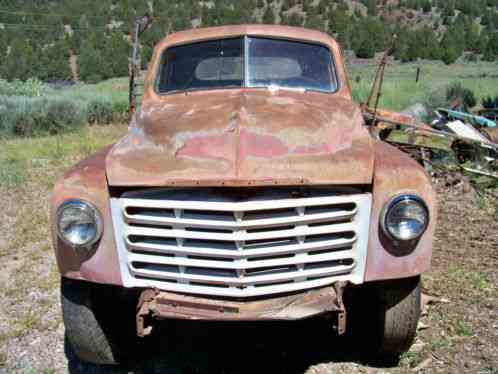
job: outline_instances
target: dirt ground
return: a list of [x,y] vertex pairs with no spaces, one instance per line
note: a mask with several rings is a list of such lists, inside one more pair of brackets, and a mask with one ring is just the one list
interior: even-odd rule
[[35,170],[24,185],[13,189],[1,188],[0,213],[0,373],[288,373],[320,374],[325,373],[465,373],[498,374],[498,211],[495,198],[482,196],[459,185],[448,188],[442,182],[438,184],[440,212],[432,270],[423,276],[425,308],[416,342],[409,353],[403,355],[399,362],[375,361],[359,354],[354,342],[335,337],[327,323],[321,320],[291,323],[231,324],[190,323],[186,322],[160,326],[161,335],[168,337],[150,341],[151,352],[133,363],[117,367],[100,367],[81,363],[64,347],[64,328],[61,322],[58,285],[59,279],[51,252],[47,219],[48,198],[53,176],[42,167],[39,173]]

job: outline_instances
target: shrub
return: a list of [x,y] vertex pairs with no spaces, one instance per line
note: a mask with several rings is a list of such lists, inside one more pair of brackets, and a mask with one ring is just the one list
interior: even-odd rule
[[10,97],[4,96],[0,98],[0,134],[5,137],[14,135],[25,136],[52,134],[56,134],[77,127],[85,122],[85,111],[81,109],[79,102],[59,97],[31,98],[18,96]]
[[482,104],[485,109],[498,109],[498,95],[494,97],[494,98],[490,96],[485,98],[482,100]]
[[85,110],[81,108],[80,104],[76,101],[57,97],[47,99],[48,103],[47,107],[46,122],[46,127],[39,126],[38,130],[42,132],[48,132],[52,134],[61,132],[69,128],[73,128],[84,124],[85,120]]
[[446,96],[448,103],[455,101],[459,101],[465,106],[469,108],[476,106],[477,102],[476,98],[473,92],[469,89],[463,87],[460,83],[456,82],[449,85],[446,91]]
[[93,124],[109,124],[113,121],[114,117],[114,110],[113,105],[111,101],[105,98],[96,98],[89,102],[87,106],[87,119],[88,123]]
[[4,137],[13,134],[14,130],[15,123],[14,119],[15,115],[13,109],[13,107],[10,102],[8,98],[4,96],[0,96],[0,137]]
[[30,78],[26,81],[16,80],[9,82],[0,78],[0,95],[11,96],[41,97],[45,95],[49,91],[48,87],[41,81],[36,78]]
[[114,120],[116,122],[124,122],[128,119],[128,114],[129,104],[127,100],[114,100],[112,104],[113,108]]

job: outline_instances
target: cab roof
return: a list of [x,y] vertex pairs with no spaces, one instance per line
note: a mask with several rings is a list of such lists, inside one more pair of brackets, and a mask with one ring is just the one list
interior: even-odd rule
[[191,29],[184,31],[176,32],[169,35],[160,41],[157,47],[161,50],[170,46],[208,40],[234,37],[241,36],[249,36],[272,37],[312,42],[322,44],[328,46],[334,53],[339,48],[334,38],[327,34],[319,31],[297,27],[274,25],[267,25],[251,24],[249,25],[238,25]]

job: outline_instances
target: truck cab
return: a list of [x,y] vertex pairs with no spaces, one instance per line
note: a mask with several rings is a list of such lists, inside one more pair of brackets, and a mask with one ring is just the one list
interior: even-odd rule
[[141,106],[132,118],[127,136],[75,166],[55,184],[51,216],[54,247],[61,278],[62,309],[68,339],[79,358],[95,363],[110,364],[118,362],[126,349],[111,327],[115,315],[128,313],[133,316],[116,330],[128,328],[141,338],[149,334],[159,319],[185,319],[227,321],[294,320],[320,316],[331,318],[331,334],[344,334],[350,327],[350,306],[343,296],[350,292],[369,306],[359,313],[372,329],[370,351],[393,356],[407,351],[413,341],[420,312],[420,275],[429,269],[436,218],[435,197],[429,176],[414,159],[370,135],[359,104],[354,101],[338,44],[330,35],[316,31],[284,26],[242,25],[190,30],[169,35],[156,46],[147,74]]

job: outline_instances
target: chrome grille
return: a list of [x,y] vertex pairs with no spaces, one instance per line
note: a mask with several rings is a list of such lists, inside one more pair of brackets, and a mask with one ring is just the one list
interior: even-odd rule
[[240,196],[214,189],[180,190],[167,190],[126,194],[121,198],[110,199],[123,279],[125,287],[149,287],[178,292],[235,297],[248,297],[307,289],[326,285],[342,279],[358,284],[363,282],[371,202],[371,194],[336,195],[321,190],[297,197],[285,189],[269,190],[256,195]]

